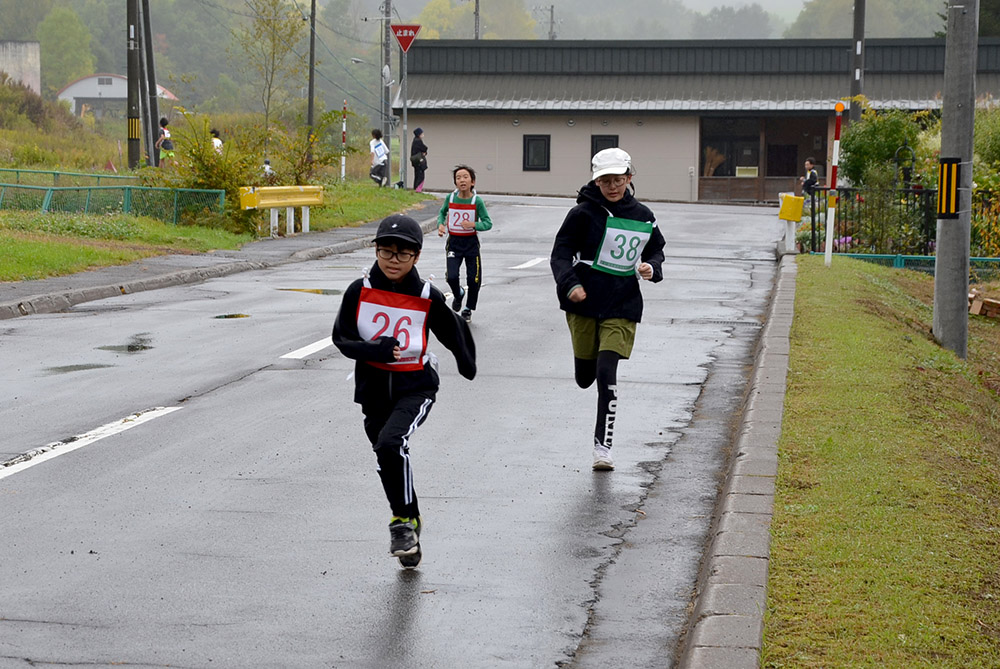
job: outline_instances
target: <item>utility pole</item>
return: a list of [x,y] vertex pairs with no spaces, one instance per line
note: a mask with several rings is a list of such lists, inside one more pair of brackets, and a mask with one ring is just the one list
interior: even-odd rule
[[[140,158],[140,143],[141,133],[139,84],[141,75],[140,68],[139,33],[139,0],[127,0],[127,149],[129,169],[134,169],[138,167]],[[150,146],[150,152],[154,151]]]
[[474,38],[478,41],[480,38],[480,0],[475,0],[474,13],[475,23]]
[[312,163],[312,139],[314,123],[314,98],[315,88],[314,84],[315,76],[315,48],[316,0],[312,0],[311,4],[310,25],[310,37],[308,83],[307,125],[308,135],[307,139],[308,143],[308,161]]
[[934,290],[933,320],[932,331],[936,341],[963,359],[967,357],[968,331],[968,303],[972,184],[972,160],[975,102],[975,83],[978,49],[979,0],[948,0],[942,119]]
[[556,38],[555,28],[554,9],[554,5],[550,5],[549,10],[549,27],[548,40],[555,40]]
[[391,162],[392,158],[391,143],[391,118],[392,111],[390,94],[391,90],[391,79],[388,75],[391,71],[390,65],[391,59],[391,47],[393,40],[391,33],[392,0],[384,0],[383,31],[383,45],[382,92],[383,122],[383,139],[388,150],[385,173],[388,179],[392,179]]
[[153,147],[158,135],[158,88],[155,72],[149,4],[149,0],[141,0],[142,36],[142,66],[144,71],[146,110],[143,116],[143,122],[144,130],[143,135],[148,154],[147,165],[154,166],[159,164],[158,153]]
[[850,88],[851,102],[849,110],[849,122],[855,122],[860,120],[862,111],[858,96],[863,95],[865,24],[866,0],[855,0],[853,14],[853,37],[854,51],[852,61],[853,74]]

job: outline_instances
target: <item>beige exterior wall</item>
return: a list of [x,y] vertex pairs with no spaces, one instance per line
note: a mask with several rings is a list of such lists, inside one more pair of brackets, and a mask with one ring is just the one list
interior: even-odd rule
[[41,95],[40,70],[40,44],[36,42],[0,41],[0,71],[6,72],[13,80],[22,82],[37,94]]
[[[451,169],[458,163],[470,164],[477,172],[477,189],[483,192],[573,196],[589,178],[591,135],[619,135],[619,147],[631,153],[637,173],[635,180],[638,198],[645,199],[692,201],[697,200],[697,185],[688,170],[698,171],[699,123],[697,116],[643,117],[609,114],[576,115],[502,114],[431,114],[408,112],[409,137],[405,140],[407,156],[414,128],[422,127],[428,149],[428,170],[424,187],[429,190],[449,190],[453,188]],[[526,171],[522,169],[523,135],[551,135],[550,171]],[[412,169],[408,167],[407,187],[412,186]]]

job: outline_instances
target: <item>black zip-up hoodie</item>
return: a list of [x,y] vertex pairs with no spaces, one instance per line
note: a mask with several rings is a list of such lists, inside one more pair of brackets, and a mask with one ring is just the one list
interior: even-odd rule
[[[637,322],[641,321],[643,302],[637,275],[619,276],[596,270],[583,261],[594,261],[605,231],[609,211],[616,217],[654,223],[651,235],[641,254],[641,261],[651,264],[653,271],[652,282],[662,281],[662,270],[664,239],[655,222],[654,214],[627,189],[623,198],[616,202],[609,202],[602,194],[599,187],[592,181],[579,190],[576,206],[569,211],[556,236],[550,259],[550,264],[557,286],[557,293],[561,309],[568,312],[599,319],[622,318]],[[571,302],[568,297],[575,286],[583,286],[587,296],[582,302]]]
[[[362,340],[358,331],[357,314],[363,280],[359,278],[346,289],[332,332],[333,343],[347,357],[355,360],[355,402],[363,406],[394,401],[402,396],[414,393],[434,397],[439,386],[439,376],[429,360],[419,371],[392,371],[374,367],[366,362],[394,362],[393,349],[399,341],[386,335],[370,341]],[[454,355],[460,374],[470,380],[476,376],[476,357],[474,341],[468,324],[450,309],[442,292],[431,285],[430,294],[431,305],[427,321],[428,330]],[[420,297],[424,284],[415,267],[398,283],[390,282],[375,262],[369,274],[371,288]]]

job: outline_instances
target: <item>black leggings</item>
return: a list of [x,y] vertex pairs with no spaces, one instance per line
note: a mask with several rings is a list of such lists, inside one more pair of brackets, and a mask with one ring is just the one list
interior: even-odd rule
[[426,419],[434,400],[431,396],[411,395],[398,399],[394,405],[362,408],[365,415],[364,427],[377,457],[379,475],[393,515],[401,517],[412,518],[420,515],[417,496],[414,487],[409,452],[409,441],[414,432]]
[[597,380],[598,401],[597,416],[595,427],[595,443],[611,449],[612,445],[617,406],[617,365],[622,356],[616,352],[604,350],[599,352],[596,360],[575,358],[575,379],[580,388],[588,388]]
[[460,270],[463,260],[466,265],[466,277],[468,292],[465,305],[469,310],[476,310],[481,282],[481,254],[460,256],[450,255],[446,258],[447,270],[447,282],[456,297],[461,294]]

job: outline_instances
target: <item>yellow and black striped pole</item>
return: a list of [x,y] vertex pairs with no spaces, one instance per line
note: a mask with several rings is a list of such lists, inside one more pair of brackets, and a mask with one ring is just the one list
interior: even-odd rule
[[127,141],[128,163],[129,169],[136,169],[140,163],[141,145],[141,133],[139,80],[141,75],[140,66],[139,37],[139,0],[127,0],[127,118],[128,122],[127,131]]
[[940,158],[939,165],[937,219],[959,219],[959,188],[961,177],[961,158]]

